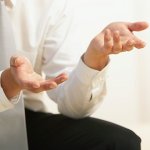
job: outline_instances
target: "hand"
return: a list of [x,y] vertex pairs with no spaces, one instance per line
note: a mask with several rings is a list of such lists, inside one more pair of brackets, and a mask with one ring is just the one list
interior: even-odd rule
[[52,79],[47,80],[43,79],[41,75],[37,74],[33,69],[32,65],[29,60],[25,57],[19,56],[15,56],[11,58],[10,63],[11,72],[16,82],[20,87],[21,89],[25,89],[34,92],[40,92],[56,88],[57,86],[66,80],[67,80],[67,75],[63,73],[56,77]]
[[32,65],[29,60],[25,57],[19,56],[13,56],[10,61],[10,68],[9,68],[4,71],[3,72],[1,76],[1,85],[7,98],[9,99],[17,95],[21,90],[25,89],[36,93],[44,91],[53,89],[66,80],[67,80],[67,75],[63,73],[56,77],[52,79],[46,80],[41,77],[43,76],[41,76],[34,71]]
[[133,34],[133,31],[141,31],[147,28],[148,26],[149,25],[145,22],[137,22],[133,23],[121,22],[117,22],[109,24],[101,33],[100,33],[92,40],[85,54],[84,53],[83,61],[90,67],[99,70],[103,69],[107,63],[109,58],[109,55],[112,54],[117,54],[121,52],[127,51],[131,51],[133,48],[137,48],[139,49],[144,47],[145,46],[145,42],[141,40]]
[[[141,40],[133,34],[133,31],[140,31],[146,29],[148,26],[149,25],[145,22],[126,23],[124,22],[115,22],[117,23],[112,23],[105,28],[102,32],[104,35],[104,40],[102,49],[104,50],[104,53],[113,54],[119,53],[123,51],[129,51],[133,49],[135,47],[139,49],[144,47],[145,46],[145,42]],[[97,36],[102,36],[102,34],[101,34]]]

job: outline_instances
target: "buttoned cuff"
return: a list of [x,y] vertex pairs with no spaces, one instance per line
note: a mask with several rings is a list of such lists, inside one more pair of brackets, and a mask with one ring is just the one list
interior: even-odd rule
[[95,82],[99,83],[101,80],[105,80],[106,76],[107,68],[108,70],[109,63],[100,71],[93,69],[87,66],[82,60],[81,58],[77,66],[75,71],[76,75],[81,82],[88,85],[89,83],[93,82],[97,83]]

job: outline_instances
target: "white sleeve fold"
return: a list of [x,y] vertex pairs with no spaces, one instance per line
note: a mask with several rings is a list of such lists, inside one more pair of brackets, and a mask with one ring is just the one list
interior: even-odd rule
[[100,71],[95,70],[88,67],[80,60],[77,66],[74,70],[70,75],[68,81],[62,84],[57,88],[53,90],[49,91],[49,96],[58,104],[58,108],[60,112],[61,113],[72,118],[82,118],[91,115],[97,108],[102,101],[106,93],[106,86],[105,82],[106,74],[107,67]]

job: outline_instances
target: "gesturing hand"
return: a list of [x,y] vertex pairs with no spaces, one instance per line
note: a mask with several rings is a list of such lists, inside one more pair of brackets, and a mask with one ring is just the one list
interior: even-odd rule
[[[119,53],[125,51],[129,51],[133,49],[134,47],[139,49],[144,47],[145,46],[145,42],[141,40],[133,34],[133,31],[141,31],[147,28],[148,26],[149,25],[145,22],[137,22],[133,23],[121,22],[115,22],[117,23],[112,23],[107,26],[98,36],[99,38],[104,39],[99,41],[101,45],[102,51],[107,54],[114,54]],[[101,37],[103,36],[104,38]]]
[[133,23],[123,22],[116,22],[112,23],[107,26],[91,41],[89,46],[83,57],[83,62],[84,60],[85,64],[92,68],[99,70],[100,70],[107,64],[108,60],[110,54],[117,54],[121,52],[128,51],[132,50],[134,47],[139,49],[144,47],[145,46],[145,42],[141,40],[136,36],[133,33],[133,31],[141,31],[147,28],[148,27],[148,23],[144,22],[137,22]]
[[63,73],[56,77],[52,79],[46,80],[44,79],[38,74],[34,71],[32,65],[29,60],[25,57],[21,56],[13,56],[10,61],[10,66],[11,72],[16,82],[21,89],[25,89],[36,93],[38,92],[42,92],[43,91],[52,89],[57,87],[58,84],[60,84],[66,80],[67,80],[67,75]]

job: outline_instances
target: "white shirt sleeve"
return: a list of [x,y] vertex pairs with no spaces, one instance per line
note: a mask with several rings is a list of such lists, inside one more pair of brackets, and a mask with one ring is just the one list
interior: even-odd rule
[[45,40],[42,67],[47,79],[48,78],[52,78],[63,72],[65,72],[69,75],[69,79],[67,81],[60,85],[55,89],[48,91],[49,97],[57,103],[60,113],[73,118],[79,118],[87,116],[92,114],[96,109],[103,99],[106,92],[106,86],[105,82],[106,72],[107,67],[100,71],[95,70],[88,67],[84,64],[80,58],[83,53],[76,53],[77,49],[74,49],[74,43],[69,43],[69,29],[71,29],[71,25],[72,19],[69,17],[70,15],[69,11],[63,11],[60,18],[58,20],[57,24],[55,24],[54,28],[50,28],[48,32]]
[[[0,84],[0,112],[10,109],[14,107],[14,103],[15,105],[18,101],[20,97],[20,95],[15,96],[15,97],[10,100],[7,98],[1,86],[1,81]],[[0,80],[1,78],[2,70],[0,73]]]
[[58,108],[61,113],[67,116],[74,118],[80,118],[88,116],[92,114],[97,108],[102,101],[106,93],[106,82],[105,84],[106,73],[107,67],[101,71],[94,70],[88,67],[80,60],[80,61],[77,66],[72,72],[69,76],[69,77],[68,81],[67,81],[62,84],[57,88],[53,90],[49,91],[49,96],[54,100],[55,100],[58,105]]

